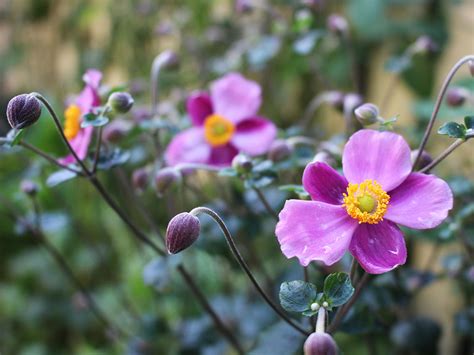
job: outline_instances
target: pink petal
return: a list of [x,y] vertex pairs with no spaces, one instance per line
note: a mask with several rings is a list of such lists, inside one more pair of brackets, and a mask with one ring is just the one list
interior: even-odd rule
[[393,269],[399,265],[403,265],[406,261],[407,253],[403,235],[399,228],[393,223],[389,221],[383,221],[377,224],[361,224],[356,230],[350,244],[350,251],[365,271],[372,274],[379,274],[387,272]]
[[231,142],[240,151],[246,153],[252,156],[260,155],[266,153],[276,136],[277,132],[276,126],[270,120],[260,117],[251,117],[253,118],[246,119],[242,121],[237,125],[236,130]]
[[207,93],[201,92],[197,92],[192,94],[191,94],[187,100],[186,105],[187,111],[190,116],[192,122],[194,126],[202,126],[206,118],[213,113],[212,103],[210,97]]
[[168,146],[165,152],[165,159],[168,165],[173,166],[182,163],[207,163],[211,153],[211,148],[205,140],[203,128],[194,127],[186,130],[176,135]]
[[387,212],[386,211],[385,218],[405,226],[416,229],[424,229],[433,228],[439,225],[447,216],[449,211],[453,206],[453,195],[447,183],[441,179],[433,175],[428,175],[417,173],[411,173],[403,183],[394,190],[389,193],[391,197]]
[[216,147],[212,147],[211,154],[209,159],[208,164],[215,166],[223,167],[227,167],[231,165],[233,158],[238,154],[238,150],[231,144],[225,144],[227,145]]
[[[80,160],[84,160],[87,155],[93,132],[93,127],[87,127],[80,130],[76,136],[71,140],[69,142],[72,148],[79,158]],[[76,160],[71,153],[70,155],[58,160],[63,164],[67,164],[76,163]]]
[[372,130],[361,130],[352,135],[345,147],[343,154],[343,168],[344,174],[348,181],[352,183],[360,183],[367,179],[372,179],[380,183],[385,191],[390,191],[404,181],[411,171],[410,148],[402,136],[391,132],[380,132]]
[[261,104],[261,88],[256,82],[245,79],[241,74],[235,73],[230,73],[212,83],[210,89],[211,96],[214,112],[227,118],[236,124],[248,117],[254,116],[257,112]]
[[331,265],[340,260],[349,246],[353,232],[357,229],[358,222],[350,217],[342,206],[338,206],[315,201],[288,200],[279,215],[279,221],[276,227],[276,234],[283,253],[287,258],[297,257],[302,265],[306,266],[312,261],[319,260],[327,265]]
[[88,69],[84,75],[83,79],[86,85],[80,94],[76,98],[75,102],[81,110],[82,114],[90,113],[92,108],[100,105],[100,96],[98,92],[102,76],[101,72],[95,69]]
[[82,78],[86,85],[96,90],[98,90],[102,77],[102,73],[99,70],[95,69],[88,69]]
[[347,180],[331,167],[325,163],[321,162],[309,163],[303,172],[303,185],[305,189],[310,195],[313,200],[336,205],[341,205],[343,202],[343,195],[347,190],[348,183]]

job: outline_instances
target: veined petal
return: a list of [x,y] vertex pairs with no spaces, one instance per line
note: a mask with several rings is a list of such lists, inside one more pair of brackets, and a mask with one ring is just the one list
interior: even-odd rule
[[352,236],[358,225],[358,222],[350,217],[342,206],[338,206],[315,201],[288,200],[279,215],[279,221],[276,227],[276,234],[283,253],[287,258],[297,257],[302,265],[306,266],[312,261],[319,260],[327,265],[331,265],[340,260],[349,246]]
[[451,190],[446,182],[439,178],[433,175],[427,175],[419,173],[411,173],[403,183],[394,190],[389,193],[391,197],[387,212],[385,218],[405,226],[416,229],[424,229],[433,228],[439,225],[447,216],[449,211],[453,206],[453,196]]
[[347,180],[331,167],[325,163],[321,162],[309,163],[303,172],[303,185],[305,189],[310,195],[313,200],[336,205],[341,205],[343,202],[343,195],[347,190],[348,183]]
[[207,163],[211,153],[211,148],[205,140],[203,128],[199,127],[192,127],[176,135],[168,146],[165,152],[165,159],[168,165],[173,166],[182,163]]
[[266,153],[276,136],[277,132],[276,126],[272,122],[265,118],[261,117],[253,117],[241,121],[237,126],[231,141],[234,146],[240,151],[248,154],[252,156],[260,155]]
[[213,113],[213,109],[210,97],[207,93],[201,92],[197,92],[190,95],[186,102],[187,111],[189,115],[194,126],[203,126],[205,119]]
[[230,73],[213,82],[210,87],[211,99],[215,113],[223,116],[230,120],[236,125],[245,118],[254,116],[260,107],[261,103],[261,88],[255,81],[248,80],[238,73]]
[[389,221],[383,221],[376,224],[370,224],[364,223],[359,225],[354,234],[350,246],[350,251],[365,271],[372,274],[379,274],[387,272],[393,269],[399,265],[403,265],[406,261],[407,252],[405,242],[401,230],[393,223]]
[[367,179],[376,180],[386,192],[395,188],[403,182],[410,173],[412,166],[410,158],[410,149],[407,143],[402,136],[391,132],[380,132],[373,130],[360,130],[351,136],[344,149],[343,156],[343,167],[344,175],[349,182],[354,183],[360,183]]

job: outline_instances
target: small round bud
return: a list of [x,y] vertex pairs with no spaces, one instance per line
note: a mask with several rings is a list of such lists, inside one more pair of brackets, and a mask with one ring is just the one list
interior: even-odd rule
[[318,311],[320,307],[321,306],[317,303],[312,303],[310,307],[312,311]]
[[170,50],[165,50],[156,57],[154,61],[153,66],[157,65],[161,68],[172,69],[177,69],[179,66],[179,61],[180,63],[179,56],[174,51]]
[[121,113],[125,113],[129,111],[132,107],[134,103],[134,99],[133,98],[129,93],[125,92],[114,92],[109,96],[108,101],[108,105],[116,112]]
[[180,182],[182,178],[180,171],[172,167],[167,167],[158,171],[155,176],[154,181],[156,190],[159,195],[161,195],[164,193],[174,185]]
[[132,124],[128,121],[121,119],[116,119],[109,124],[105,126],[103,132],[103,136],[104,140],[109,142],[116,143],[125,137],[132,128]]
[[335,355],[338,353],[338,349],[337,345],[331,335],[327,333],[320,332],[316,332],[311,334],[307,339],[304,344],[304,355]]
[[282,161],[286,159],[292,154],[293,150],[292,146],[285,140],[283,139],[276,139],[271,145],[268,152],[268,158],[274,162],[277,162]]
[[166,245],[167,249],[170,254],[175,254],[189,247],[196,241],[199,236],[200,230],[200,223],[198,218],[187,212],[179,214],[172,218],[168,225],[166,233]]
[[327,22],[327,28],[332,32],[338,35],[340,35],[345,34],[348,30],[349,26],[347,20],[343,17],[339,15],[335,14],[333,14],[328,17]]
[[434,53],[438,50],[438,46],[429,36],[423,35],[425,36],[420,36],[415,42],[413,45],[413,51],[414,53],[423,54],[430,54]]
[[241,153],[240,153],[234,157],[231,164],[232,168],[237,171],[237,173],[241,174],[245,174],[250,172],[251,171],[253,167],[253,163],[250,157],[245,154]]
[[31,196],[35,196],[37,193],[39,189],[37,184],[34,182],[30,180],[23,180],[22,182],[21,180],[20,187],[21,191],[27,195]]
[[365,125],[370,125],[377,122],[379,117],[379,110],[377,106],[371,103],[365,103],[354,110],[355,115],[358,120],[362,125],[367,126]]
[[29,126],[33,124],[40,118],[41,114],[41,105],[38,99],[34,96],[30,94],[22,94],[14,97],[10,100],[7,106],[7,119],[11,127],[15,129],[22,129]]
[[330,91],[325,94],[325,101],[330,105],[336,108],[341,110],[343,108],[344,98],[344,93],[343,93],[339,91]]
[[358,94],[353,93],[349,93],[344,96],[343,111],[346,114],[353,113],[355,108],[356,108],[361,105],[362,105],[363,101],[361,96]]
[[134,187],[135,188],[139,190],[144,190],[147,186],[149,178],[149,174],[145,168],[142,168],[135,170],[132,175],[132,183]]
[[[424,150],[423,150],[418,164],[416,168],[421,169],[425,167],[430,164],[433,160],[431,156]],[[411,159],[413,165],[414,163],[419,151],[418,149],[411,151]]]
[[459,87],[452,87],[447,91],[446,96],[446,101],[448,105],[455,107],[463,105],[466,100],[469,96],[469,91],[463,88]]
[[328,302],[324,301],[322,304],[322,306],[323,308],[327,308],[329,306]]
[[474,77],[474,61],[472,60],[471,59],[468,63],[468,66],[471,76]]

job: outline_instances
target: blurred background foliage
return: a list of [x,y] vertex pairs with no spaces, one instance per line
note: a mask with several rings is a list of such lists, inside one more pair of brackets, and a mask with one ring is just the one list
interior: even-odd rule
[[[261,112],[279,125],[282,136],[290,136],[312,98],[327,90],[356,93],[381,106],[383,117],[399,116],[397,128],[416,147],[429,117],[439,86],[448,70],[461,56],[474,53],[474,4],[468,1],[414,0],[301,1],[143,0],[5,0],[0,3],[0,111],[3,118],[8,100],[17,93],[38,91],[50,98],[60,113],[68,96],[80,91],[82,73],[91,66],[104,71],[104,83],[110,87],[125,85],[136,98],[136,108],[128,120],[150,109],[149,76],[152,59],[164,49],[172,49],[180,56],[180,68],[160,75],[160,113],[176,126],[183,126],[184,100],[189,91],[207,88],[209,81],[229,71],[239,71],[263,85],[264,102]],[[49,256],[4,213],[0,214],[0,354],[222,354],[231,352],[170,266],[136,244],[118,218],[97,196],[85,180],[78,179],[50,188],[44,183],[54,169],[19,149],[0,154],[0,211],[14,209],[31,216],[31,202],[19,191],[20,180],[27,178],[38,183],[43,226],[49,239],[61,252],[107,314],[130,334],[123,342],[114,343],[89,311],[83,296],[65,279]],[[457,197],[456,212],[443,226],[433,232],[410,232],[410,262],[394,274],[378,277],[336,338],[344,354],[410,353],[471,354],[474,329],[472,248],[474,231],[474,157],[468,143],[438,169],[439,174],[448,179]],[[100,175],[103,182],[132,217],[148,230],[152,229],[142,212],[129,201],[139,198],[162,233],[169,219],[177,213],[205,203],[223,214],[247,259],[275,297],[281,281],[303,278],[297,264],[282,257],[274,237],[274,224],[252,193],[239,180],[199,173],[186,180],[183,188],[159,198],[151,187],[135,198],[127,187],[133,170],[153,160],[153,150],[146,138],[139,135],[120,144],[132,154],[127,164]],[[197,247],[182,256],[218,311],[247,347],[256,347],[255,354],[269,354],[269,347],[279,338],[298,345],[293,350],[301,348],[301,339],[276,321],[273,313],[259,300],[232,259],[216,226],[203,219],[204,228]],[[327,105],[313,115],[311,128],[303,133],[321,141],[343,131],[344,123],[340,110]],[[26,133],[27,141],[60,157],[65,151],[45,112],[41,121]],[[265,191],[274,208],[279,209],[287,195],[275,187],[288,183],[300,184],[301,169],[298,174],[280,173],[278,182]],[[422,35],[428,35],[436,44],[436,52],[414,55],[406,64],[403,53]],[[349,24],[350,38],[345,40],[326,25],[330,13],[344,14]],[[443,106],[439,121],[459,119],[472,112],[472,106],[457,108]],[[429,149],[434,156],[450,143],[446,136],[430,140]],[[473,82],[465,69],[454,79],[456,84],[474,92]],[[313,283],[321,285],[325,271],[309,269]],[[3,137],[8,131],[6,119],[0,119],[0,132]],[[392,84],[393,88],[384,105],[384,95]],[[370,319],[362,311],[370,309]]]

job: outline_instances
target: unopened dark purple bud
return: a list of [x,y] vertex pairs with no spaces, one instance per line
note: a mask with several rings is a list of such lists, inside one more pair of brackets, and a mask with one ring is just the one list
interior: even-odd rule
[[142,168],[135,170],[132,175],[132,183],[134,187],[135,188],[139,190],[143,190],[147,187],[149,179],[149,174],[145,168]]
[[271,145],[268,152],[268,158],[274,162],[277,162],[282,161],[286,159],[292,154],[293,150],[293,149],[287,141],[283,139],[276,139]]
[[200,224],[199,219],[190,213],[185,212],[177,215],[169,222],[166,233],[166,245],[167,249],[170,254],[175,254],[189,247],[196,241],[199,236],[200,230]]
[[377,122],[379,115],[379,110],[377,106],[371,103],[367,103],[357,107],[354,111],[355,115],[359,122],[363,125],[370,125],[376,122]]
[[125,113],[129,111],[132,107],[134,103],[134,99],[133,98],[129,93],[125,92],[115,92],[110,95],[108,99],[108,103],[113,110],[120,113]]
[[233,168],[240,174],[244,174],[248,173],[252,170],[253,166],[253,163],[250,157],[244,154],[240,153],[233,158],[232,163],[232,168]]
[[30,180],[22,180],[20,184],[20,188],[22,192],[30,196],[35,196],[38,191],[38,185],[34,182]]
[[116,119],[109,124],[105,126],[103,132],[103,139],[109,142],[116,143],[125,137],[132,128],[132,124],[128,121],[121,119]]
[[463,88],[457,87],[452,87],[447,91],[446,96],[446,101],[449,105],[454,107],[463,105],[466,100],[469,96],[469,91]]
[[311,334],[307,339],[304,344],[304,355],[335,355],[338,353],[338,349],[337,345],[331,335],[327,333],[320,332],[316,332]]
[[[422,154],[421,154],[419,162],[416,168],[421,169],[422,169],[430,164],[433,160],[431,156],[424,150],[423,150]],[[418,149],[411,151],[411,160],[413,165],[415,162],[415,160],[418,155],[419,150]]]
[[156,190],[159,195],[161,195],[169,189],[180,182],[182,178],[180,171],[172,167],[167,167],[160,170],[156,173],[154,181]]
[[346,19],[345,18],[341,16],[336,14],[333,14],[328,17],[327,22],[327,26],[330,31],[334,33],[339,35],[344,34],[348,31],[348,27],[349,27]]
[[15,129],[22,129],[29,126],[33,124],[40,118],[41,114],[41,104],[37,98],[30,94],[22,94],[12,98],[9,102],[7,106],[7,112],[6,112],[8,121],[11,127]]

